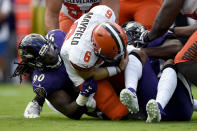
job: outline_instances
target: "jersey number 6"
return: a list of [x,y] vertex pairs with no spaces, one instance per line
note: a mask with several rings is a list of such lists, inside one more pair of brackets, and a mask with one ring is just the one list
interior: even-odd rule
[[87,51],[85,54],[84,58],[84,62],[88,63],[90,60],[90,58],[92,54],[90,51]]

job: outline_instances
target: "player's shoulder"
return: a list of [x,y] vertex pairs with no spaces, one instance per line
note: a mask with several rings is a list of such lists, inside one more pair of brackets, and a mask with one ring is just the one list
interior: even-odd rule
[[56,29],[54,30],[53,30],[47,33],[46,38],[47,39],[53,42],[61,49],[62,46],[65,38],[66,37],[66,33],[61,30],[57,29]]
[[88,12],[94,13],[92,14],[96,15],[103,16],[110,20],[111,21],[115,21],[116,17],[114,11],[109,7],[105,5],[99,5],[94,7]]
[[66,35],[67,34],[63,31],[59,29],[56,29],[49,31],[46,36],[46,38],[50,38],[51,34],[52,35],[56,37],[63,37],[63,39]]

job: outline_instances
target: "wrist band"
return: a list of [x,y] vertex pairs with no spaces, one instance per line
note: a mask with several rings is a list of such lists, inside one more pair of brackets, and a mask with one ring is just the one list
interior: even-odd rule
[[109,73],[109,77],[113,76],[121,72],[121,69],[117,66],[110,66],[112,67],[107,67],[108,73]]
[[109,73],[109,77],[113,76],[117,74],[117,71],[115,66],[111,66],[113,67],[107,67],[108,73]]
[[79,94],[76,100],[76,103],[80,106],[84,106],[88,100],[88,97],[82,96],[84,95]]

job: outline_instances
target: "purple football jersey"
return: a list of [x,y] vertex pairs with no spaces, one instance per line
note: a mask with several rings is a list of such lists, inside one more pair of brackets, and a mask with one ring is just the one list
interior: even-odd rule
[[[36,69],[33,71],[32,78],[32,83],[34,91],[38,88],[42,88],[46,91],[47,95],[48,95],[53,92],[57,90],[62,88],[66,88],[73,87],[73,84],[71,80],[70,80],[65,67],[62,61],[62,65],[59,67],[58,68],[45,71],[41,71]],[[59,50],[59,52],[61,48],[65,37],[66,35],[63,31],[59,30],[52,30],[47,34],[46,38],[51,40],[58,46]]]

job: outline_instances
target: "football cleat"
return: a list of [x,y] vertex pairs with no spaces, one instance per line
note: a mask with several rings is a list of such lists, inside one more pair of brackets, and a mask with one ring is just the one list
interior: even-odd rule
[[149,100],[146,106],[147,115],[148,115],[146,122],[148,123],[155,122],[160,122],[161,120],[161,115],[159,107],[157,102],[155,101],[157,100],[152,99],[150,100]]
[[197,111],[197,100],[195,98],[194,100],[193,107],[194,111]]
[[24,117],[27,118],[36,118],[40,117],[40,112],[42,111],[42,107],[39,105],[37,101],[32,101],[31,103],[30,101],[26,108],[24,113]]
[[132,88],[126,88],[128,89],[123,89],[120,93],[120,99],[121,103],[127,107],[129,111],[129,112],[133,113],[137,113],[139,110],[139,108],[137,96],[135,90]]

